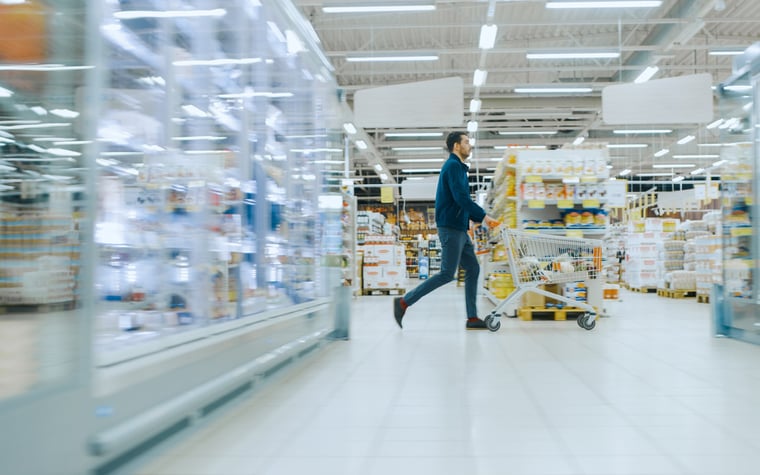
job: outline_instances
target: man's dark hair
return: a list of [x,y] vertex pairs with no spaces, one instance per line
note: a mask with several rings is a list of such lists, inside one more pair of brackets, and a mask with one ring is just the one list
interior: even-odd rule
[[447,137],[446,142],[447,148],[450,153],[453,152],[454,144],[460,143],[462,136],[467,136],[467,133],[460,131],[456,131],[450,133]]

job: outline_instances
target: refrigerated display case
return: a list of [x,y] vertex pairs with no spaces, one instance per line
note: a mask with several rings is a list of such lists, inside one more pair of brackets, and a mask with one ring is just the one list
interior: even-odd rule
[[335,289],[341,286],[341,275],[330,265],[336,234],[342,229],[340,212],[326,212],[319,204],[342,192],[335,174],[344,172],[342,113],[336,81],[310,27],[290,2],[270,0],[180,0],[167,3],[151,0],[25,2],[17,8],[45,19],[47,28],[34,39],[45,44],[45,64],[0,56],[0,226],[3,251],[0,255],[0,337],[3,341],[0,369],[0,426],[14,429],[0,431],[0,464],[11,473],[112,473],[158,442],[262,382],[277,369],[323,345],[335,331]]
[[728,336],[760,344],[760,289],[757,284],[758,260],[760,253],[760,222],[757,215],[757,210],[760,170],[760,150],[757,142],[758,118],[760,114],[760,43],[756,43],[735,59],[733,75],[718,87],[720,114],[718,125],[721,138],[720,161],[715,166],[720,168],[722,215],[722,284],[715,286],[711,295],[716,334]]

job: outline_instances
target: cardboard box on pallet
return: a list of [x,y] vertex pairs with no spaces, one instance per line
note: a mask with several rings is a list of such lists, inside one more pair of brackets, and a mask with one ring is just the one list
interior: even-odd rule
[[[539,294],[531,292],[526,292],[522,297],[521,307],[544,307],[548,304],[555,304],[557,301]],[[546,284],[539,287],[548,292],[561,295],[561,289],[559,284]]]

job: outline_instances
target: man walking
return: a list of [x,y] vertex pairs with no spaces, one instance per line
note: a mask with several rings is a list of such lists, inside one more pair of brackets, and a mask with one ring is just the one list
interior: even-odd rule
[[466,329],[487,329],[486,323],[477,317],[477,286],[479,271],[479,265],[472,242],[467,232],[471,221],[485,224],[491,227],[498,225],[498,221],[488,216],[483,208],[471,199],[469,190],[468,169],[464,162],[470,156],[471,148],[468,135],[463,132],[451,132],[446,139],[447,148],[450,153],[449,157],[442,167],[438,182],[435,203],[436,222],[442,249],[441,256],[441,268],[439,273],[426,280],[403,296],[394,299],[393,306],[395,322],[401,327],[406,310],[424,296],[454,279],[459,265],[465,270],[465,281]]

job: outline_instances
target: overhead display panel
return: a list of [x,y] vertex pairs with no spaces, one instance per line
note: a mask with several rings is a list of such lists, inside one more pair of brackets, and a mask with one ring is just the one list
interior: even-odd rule
[[462,126],[464,119],[463,107],[464,95],[464,85],[461,77],[448,78],[360,90],[356,92],[354,102],[355,121],[357,125],[366,128],[387,128],[446,127]]
[[713,105],[712,78],[710,74],[691,75],[650,81],[638,84],[624,84],[605,87],[602,92],[602,104],[603,120],[606,124],[623,125],[691,123],[707,123],[713,120]]

